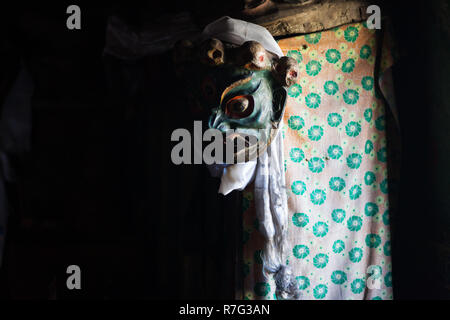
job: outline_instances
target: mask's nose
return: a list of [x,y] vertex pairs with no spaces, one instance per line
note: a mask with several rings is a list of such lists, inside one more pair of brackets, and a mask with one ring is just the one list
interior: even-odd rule
[[225,121],[226,119],[226,115],[218,108],[213,111],[213,112],[209,119],[209,123],[208,124],[209,128],[214,129],[221,130],[219,131],[225,132],[230,129],[230,128],[229,124]]

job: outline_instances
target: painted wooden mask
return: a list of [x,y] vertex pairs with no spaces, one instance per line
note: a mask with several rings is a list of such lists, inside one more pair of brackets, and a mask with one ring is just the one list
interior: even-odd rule
[[209,128],[217,129],[225,135],[227,144],[236,140],[242,139],[242,148],[234,146],[234,158],[238,159],[237,154],[246,153],[245,161],[253,159],[263,152],[276,133],[284,112],[287,93],[286,89],[297,81],[299,75],[298,64],[294,59],[284,56],[280,58],[266,50],[260,43],[253,41],[245,42],[240,46],[224,43],[217,39],[211,38],[198,45],[186,40],[180,41],[175,45],[173,53],[176,73],[184,84],[191,107],[201,115],[201,119],[208,123]]

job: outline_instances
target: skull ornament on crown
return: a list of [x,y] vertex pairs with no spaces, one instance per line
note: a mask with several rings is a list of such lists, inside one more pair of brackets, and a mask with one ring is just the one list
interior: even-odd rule
[[[224,42],[216,38],[211,38],[196,44],[188,40],[179,41],[174,45],[173,55],[176,73],[183,83],[191,105],[203,115],[202,119],[207,121],[209,128],[217,129],[226,136],[226,143],[242,140],[241,148],[234,146],[234,162],[243,162],[235,159],[243,159],[237,156],[245,152],[245,161],[254,159],[264,151],[275,136],[284,112],[287,94],[286,88],[294,84],[299,76],[298,64],[294,59],[284,56],[280,57],[266,50],[261,43],[254,41],[247,41],[240,45]],[[231,130],[233,135],[227,135]]]

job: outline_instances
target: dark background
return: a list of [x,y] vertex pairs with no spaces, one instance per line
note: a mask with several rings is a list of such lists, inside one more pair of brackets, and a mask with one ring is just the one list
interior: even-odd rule
[[[226,198],[217,195],[218,181],[211,178],[203,166],[173,166],[170,160],[170,134],[175,128],[192,126],[187,110],[180,108],[184,101],[180,90],[174,86],[169,54],[160,54],[126,62],[103,54],[107,17],[113,14],[120,15],[131,27],[139,29],[147,20],[160,15],[188,11],[192,12],[202,28],[205,11],[211,15],[211,20],[241,3],[235,2],[177,1],[151,2],[111,1],[94,5],[88,2],[26,3],[15,1],[0,11],[0,107],[15,84],[26,91],[30,83],[17,81],[21,70],[27,70],[34,86],[33,96],[28,104],[31,121],[31,140],[19,151],[2,142],[0,148],[10,158],[14,179],[3,173],[2,177],[6,186],[9,218],[3,264],[0,270],[0,297],[17,299],[138,298],[233,298],[239,199],[238,193]],[[400,117],[402,144],[392,152],[401,154],[401,180],[397,187],[399,197],[397,209],[392,218],[393,234],[394,297],[398,299],[441,299],[450,297],[450,131],[450,42],[449,1],[436,0],[415,2],[386,8],[394,29],[399,55],[394,71],[395,90]],[[65,285],[67,265],[78,264],[82,271],[82,290],[68,291]],[[75,3],[82,8],[82,30],[66,29],[66,7]]]

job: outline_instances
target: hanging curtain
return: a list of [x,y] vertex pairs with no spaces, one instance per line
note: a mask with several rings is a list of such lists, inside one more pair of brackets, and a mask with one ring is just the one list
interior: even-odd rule
[[[376,89],[375,78],[381,79],[384,73],[393,64],[388,42],[383,40],[383,49],[379,50],[376,32],[367,28],[366,23],[355,23],[322,32],[283,39],[278,42],[285,55],[295,58],[299,64],[301,76],[297,84],[290,88],[284,119],[283,138],[289,218],[288,234],[290,255],[287,262],[292,267],[302,294],[301,299],[392,299],[391,235],[389,217],[388,176],[388,158],[386,128],[386,101],[393,105],[392,98],[387,100]],[[263,277],[260,253],[264,245],[255,213],[253,185],[249,185],[243,193],[245,210],[243,214],[243,287],[235,296],[239,299],[275,299],[275,281]],[[388,91],[384,83],[383,92]]]

